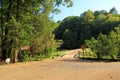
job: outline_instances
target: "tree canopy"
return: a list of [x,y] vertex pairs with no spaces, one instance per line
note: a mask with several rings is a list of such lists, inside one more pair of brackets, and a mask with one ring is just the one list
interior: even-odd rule
[[103,34],[108,35],[113,29],[114,31],[114,28],[120,24],[120,14],[115,14],[117,10],[113,7],[114,8],[110,9],[110,12],[105,11],[107,10],[94,11],[94,12],[90,10],[84,12],[79,16],[69,16],[64,19],[60,22],[59,23],[59,27],[56,28],[55,33],[55,37],[56,39],[60,39],[63,40],[63,46],[62,44],[61,48],[73,49],[76,48],[80,48],[81,45],[85,44],[85,40],[90,38],[93,37],[96,39],[97,38],[99,34]]
[[108,58],[115,59],[116,59],[120,51],[120,25],[117,27],[107,35],[103,34],[105,35],[101,34],[96,38],[98,39],[93,38],[93,36],[90,40],[86,40],[86,45],[90,48],[97,54],[99,59],[103,58],[107,58],[110,59]]
[[[0,45],[1,43],[0,51],[1,49],[0,57],[1,55],[1,60],[4,60],[9,57],[16,60],[12,60],[15,62],[17,60],[17,56],[21,57],[23,53],[20,56],[21,51],[20,48],[27,45],[30,46],[31,52],[27,52],[27,56],[32,53],[40,53],[48,50],[51,48],[56,48],[55,43],[53,31],[56,26],[57,26],[55,22],[51,21],[53,20],[49,18],[49,15],[57,10],[55,6],[63,5],[64,6],[71,7],[73,3],[72,4],[72,0],[0,0],[0,28],[1,34],[0,32],[1,38]],[[36,47],[37,46],[36,50],[35,48],[33,50],[33,47]],[[38,46],[40,50],[37,50]]]

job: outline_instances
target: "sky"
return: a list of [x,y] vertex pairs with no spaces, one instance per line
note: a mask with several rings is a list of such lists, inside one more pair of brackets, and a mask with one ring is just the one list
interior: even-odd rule
[[63,6],[59,6],[59,8],[61,11],[59,14],[55,15],[54,14],[53,20],[55,21],[62,20],[67,17],[70,16],[81,16],[79,15],[86,11],[89,10],[95,11],[98,10],[107,10],[109,12],[110,9],[114,7],[118,10],[118,13],[120,13],[120,0],[73,0],[73,6],[69,8]]

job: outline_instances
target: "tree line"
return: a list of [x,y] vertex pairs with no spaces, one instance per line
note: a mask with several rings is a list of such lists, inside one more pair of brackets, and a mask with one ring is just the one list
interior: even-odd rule
[[106,10],[95,11],[89,10],[84,12],[79,16],[69,16],[62,20],[63,21],[58,21],[59,25],[60,26],[56,28],[54,32],[55,34],[55,38],[59,40],[63,40],[63,44],[62,44],[61,48],[65,48],[69,49],[80,48],[81,45],[85,44],[85,40],[90,38],[93,37],[96,39],[101,32],[101,34],[105,34],[107,35],[116,27],[120,24],[120,14],[118,14],[118,12],[114,6],[108,13]]
[[104,57],[115,59],[118,55],[120,52],[120,14],[118,14],[118,12],[115,7],[114,7],[110,9],[109,12],[105,10],[96,11],[88,10],[84,12],[79,16],[69,16],[62,20],[63,21],[58,21],[59,25],[60,26],[56,28],[54,32],[55,33],[55,37],[57,40],[61,40],[63,43],[60,48],[63,49],[72,49],[79,48],[83,45],[85,45],[87,47],[92,49],[92,51],[94,51],[99,59],[102,58],[106,58]]

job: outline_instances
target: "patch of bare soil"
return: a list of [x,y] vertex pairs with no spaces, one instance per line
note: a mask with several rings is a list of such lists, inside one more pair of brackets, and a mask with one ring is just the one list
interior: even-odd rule
[[80,60],[78,60],[73,57],[75,52],[74,49],[72,54],[72,50],[71,53],[66,53],[66,55],[61,58],[53,60],[49,60],[34,62],[29,62],[21,63],[6,65],[1,65],[0,68],[0,80],[120,80],[120,75],[119,77],[120,71],[120,62],[114,62],[109,63],[101,62],[87,62]]

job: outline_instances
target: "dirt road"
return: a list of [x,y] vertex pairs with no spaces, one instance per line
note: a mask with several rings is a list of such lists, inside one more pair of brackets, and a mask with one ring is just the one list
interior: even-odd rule
[[87,62],[82,60],[78,60],[72,57],[75,55],[69,52],[68,55],[63,56],[61,59],[49,60],[34,62],[19,63],[15,64],[6,65],[0,66],[0,80],[120,80],[120,62],[109,63],[99,62]]

